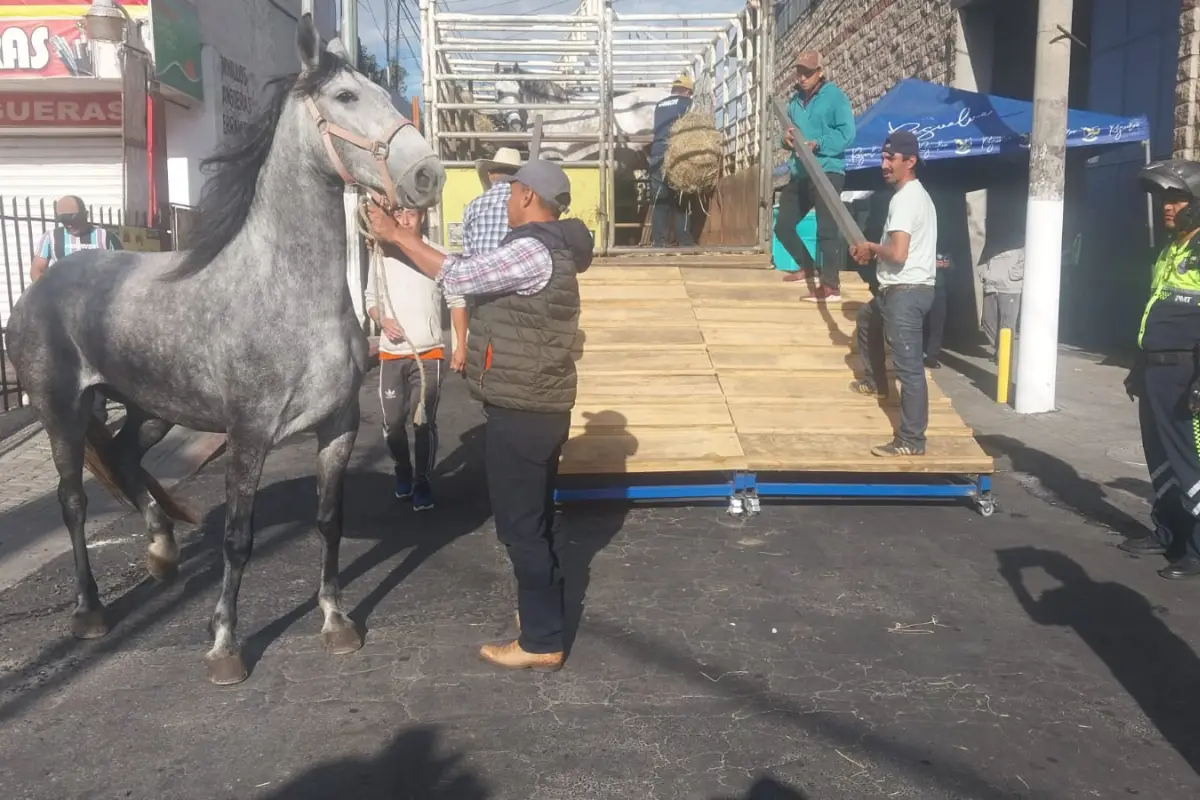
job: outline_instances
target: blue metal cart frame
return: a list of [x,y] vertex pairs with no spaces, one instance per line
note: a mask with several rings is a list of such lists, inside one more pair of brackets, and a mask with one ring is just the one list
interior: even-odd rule
[[992,476],[988,474],[964,475],[889,474],[869,476],[871,481],[863,480],[866,476],[845,473],[829,476],[812,474],[790,480],[787,473],[766,473],[762,481],[758,472],[736,471],[707,482],[669,482],[666,475],[623,476],[620,482],[613,481],[618,476],[563,476],[555,493],[556,502],[572,502],[610,500],[643,501],[728,501],[728,514],[752,516],[760,512],[762,498],[898,500],[937,500],[970,499],[983,517],[992,516],[996,507],[992,489]]

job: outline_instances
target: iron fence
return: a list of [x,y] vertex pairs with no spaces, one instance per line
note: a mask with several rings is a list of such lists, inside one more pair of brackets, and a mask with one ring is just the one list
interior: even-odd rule
[[[40,198],[6,196],[0,195],[0,247],[4,260],[4,285],[0,289],[0,413],[23,407],[26,399],[15,370],[8,356],[7,325],[14,305],[31,282],[30,272],[34,256],[45,235],[55,227],[54,201]],[[187,206],[172,206],[169,214],[163,215],[167,226],[148,227],[145,213],[126,214],[122,208],[108,205],[89,205],[88,209],[91,221],[107,230],[109,234],[119,236],[132,230],[151,231],[160,249],[172,249],[172,235],[175,230],[187,230],[192,211]]]

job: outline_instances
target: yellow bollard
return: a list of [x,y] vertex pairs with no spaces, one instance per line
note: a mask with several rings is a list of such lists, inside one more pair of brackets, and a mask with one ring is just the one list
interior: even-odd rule
[[1008,328],[1002,328],[999,332],[998,351],[997,355],[998,367],[997,379],[996,402],[1000,404],[1007,404],[1010,382],[1012,334],[1012,330]]

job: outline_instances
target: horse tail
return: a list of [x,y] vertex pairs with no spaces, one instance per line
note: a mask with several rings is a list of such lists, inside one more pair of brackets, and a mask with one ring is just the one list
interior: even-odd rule
[[[137,510],[136,503],[123,487],[114,467],[112,455],[113,439],[106,426],[99,418],[92,416],[85,436],[84,465],[112,496],[128,509]],[[201,520],[194,510],[163,488],[155,478],[139,465],[140,477],[154,499],[171,519],[197,526]]]

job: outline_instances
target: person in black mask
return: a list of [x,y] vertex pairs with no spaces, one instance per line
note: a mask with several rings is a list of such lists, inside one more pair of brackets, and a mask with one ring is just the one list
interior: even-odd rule
[[55,216],[56,226],[43,236],[33,256],[31,263],[31,281],[37,281],[47,268],[71,253],[88,249],[121,250],[122,246],[118,237],[91,223],[86,206],[78,196],[66,196],[55,202]]

